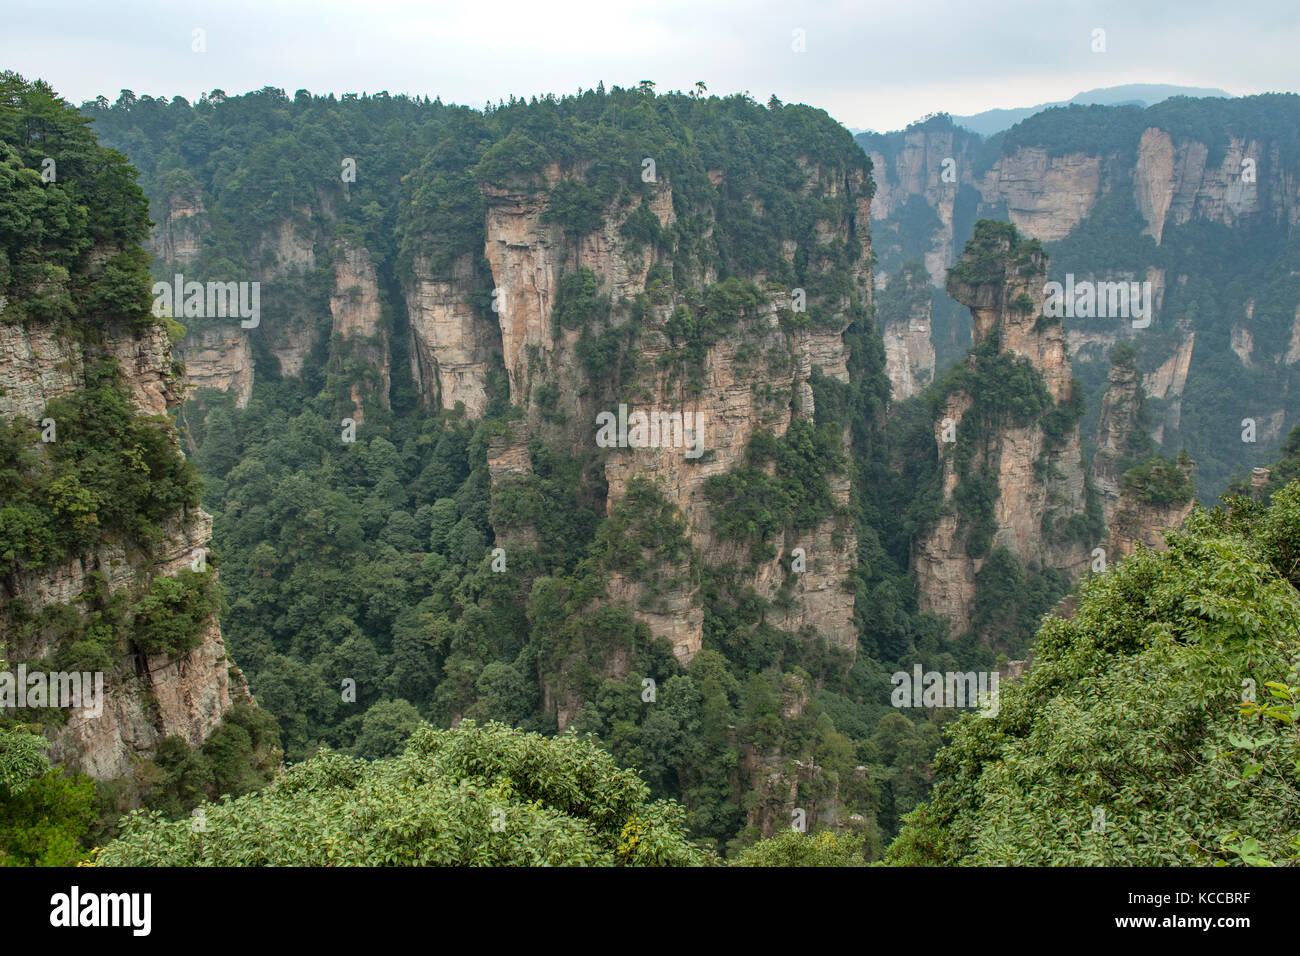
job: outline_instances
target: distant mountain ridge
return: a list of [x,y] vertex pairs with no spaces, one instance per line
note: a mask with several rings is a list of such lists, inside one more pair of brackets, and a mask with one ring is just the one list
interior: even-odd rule
[[[973,115],[952,115],[953,123],[986,138],[1011,127],[1030,116],[1051,108],[1073,104],[1118,106],[1125,105],[1148,107],[1174,96],[1231,98],[1232,94],[1218,88],[1187,87],[1169,84],[1127,84],[1119,86],[1099,88],[1079,93],[1067,100],[1041,103],[1031,107],[989,109]],[[875,131],[849,127],[851,134],[855,136]]]
[[1126,84],[1121,86],[1099,88],[1079,93],[1067,100],[1043,103],[1030,107],[1003,109],[992,109],[968,116],[952,116],[954,123],[982,136],[987,137],[1008,129],[1027,117],[1050,108],[1072,104],[1117,106],[1122,105],[1150,106],[1174,96],[1185,96],[1197,98],[1214,97],[1231,98],[1231,94],[1221,89],[1190,87],[1167,84]]

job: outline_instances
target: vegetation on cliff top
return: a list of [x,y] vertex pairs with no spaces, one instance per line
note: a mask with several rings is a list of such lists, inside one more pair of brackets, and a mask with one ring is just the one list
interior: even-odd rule
[[63,101],[42,81],[27,82],[15,73],[0,72],[0,299],[7,300],[0,314],[0,322],[13,323],[29,319],[62,323],[66,328],[86,331],[116,322],[137,328],[151,324],[147,258],[140,244],[149,232],[148,208],[134,171],[124,155],[99,145],[88,127],[90,120]]

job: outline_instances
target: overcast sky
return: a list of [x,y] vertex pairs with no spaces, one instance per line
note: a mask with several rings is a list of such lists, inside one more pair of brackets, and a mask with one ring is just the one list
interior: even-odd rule
[[[475,0],[228,0],[224,2],[117,0],[7,4],[0,29],[0,66],[48,82],[73,103],[129,88],[136,93],[194,98],[217,87],[233,94],[270,85],[293,91],[421,93],[476,107],[514,94],[524,96],[654,80],[659,90],[686,89],[701,79],[714,94],[747,91],[763,102],[774,92],[782,101],[817,105],[851,128],[896,129],[932,111],[960,114],[1060,100],[1087,89],[1142,81],[1219,88],[1236,95],[1296,89],[1300,23],[1296,0],[1065,2],[1040,0],[891,0],[886,2],[727,0]],[[1105,30],[1105,52],[1092,52],[1096,29]],[[795,52],[795,30],[803,31],[805,52]],[[206,52],[195,52],[195,30],[201,30]]]

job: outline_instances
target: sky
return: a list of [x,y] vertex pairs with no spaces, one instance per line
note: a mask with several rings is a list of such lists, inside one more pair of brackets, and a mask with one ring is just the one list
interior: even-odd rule
[[75,104],[102,94],[115,100],[120,90],[193,100],[215,88],[233,94],[270,86],[316,93],[409,93],[477,107],[508,97],[572,93],[598,84],[628,86],[652,79],[660,92],[705,83],[711,93],[747,92],[764,103],[770,96],[820,107],[848,127],[890,131],[939,110],[959,115],[1067,99],[1080,91],[1129,83],[1161,83],[1222,88],[1235,96],[1296,89],[1300,15],[1296,0],[1256,0],[1248,5],[1206,0],[1087,2],[1044,0],[807,0],[803,2],[676,0],[364,0],[230,0],[222,1],[69,0],[9,5],[0,28],[0,67],[46,81]]

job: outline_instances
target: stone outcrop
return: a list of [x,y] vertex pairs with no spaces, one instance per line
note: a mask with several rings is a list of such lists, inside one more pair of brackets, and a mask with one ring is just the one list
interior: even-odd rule
[[[1101,509],[1106,535],[1104,542],[1106,560],[1112,562],[1131,553],[1139,543],[1154,549],[1164,549],[1164,532],[1180,527],[1195,505],[1193,499],[1160,505],[1144,501],[1135,490],[1124,486],[1124,470],[1150,457],[1151,445],[1146,439],[1142,385],[1134,354],[1113,361],[1109,375],[1108,388],[1102,399],[1097,434],[1097,449],[1092,463],[1091,478]],[[1189,479],[1193,468],[1190,459],[1183,458],[1178,466]]]
[[[1144,500],[1133,488],[1125,488],[1108,518],[1106,544],[1106,560],[1113,562],[1132,553],[1139,545],[1156,550],[1166,550],[1165,532],[1180,528],[1195,507],[1195,501],[1190,497],[1184,501],[1156,502]],[[1194,468],[1194,462],[1182,455],[1176,467],[1190,480]]]
[[166,215],[154,231],[151,244],[159,257],[164,261],[182,266],[187,265],[197,257],[201,248],[203,218],[206,212],[201,199],[172,196],[169,202]]
[[[964,479],[957,466],[957,444],[974,432],[963,432],[963,422],[981,399],[959,388],[947,396],[934,430],[941,467],[943,510],[934,525],[914,541],[911,566],[917,584],[919,609],[947,617],[956,636],[970,629],[976,578],[989,553],[1004,547],[1025,567],[1053,567],[1075,576],[1086,566],[1088,549],[1083,542],[1057,531],[1072,518],[1086,513],[1086,484],[1077,423],[1057,442],[1044,429],[1041,415],[1026,424],[980,422],[981,439],[970,450],[967,477],[987,469],[997,482],[991,543],[986,554],[968,554],[969,524],[956,505],[958,486]],[[999,354],[1027,360],[1042,380],[1055,405],[1071,397],[1071,376],[1061,324],[1042,321],[1044,261],[1040,253],[1012,247],[1003,240],[996,270],[1000,278],[971,285],[951,274],[947,292],[972,310],[976,346],[995,335]],[[966,359],[973,370],[976,357]]]
[[[102,714],[73,710],[52,737],[51,757],[64,765],[80,769],[98,780],[126,775],[168,735],[179,735],[192,745],[202,744],[234,701],[250,700],[246,685],[228,659],[215,616],[205,626],[200,644],[188,654],[145,656],[123,647],[121,662],[105,676]],[[41,324],[13,325],[0,321],[0,418],[39,418],[49,400],[84,388],[87,363],[102,357],[116,358],[139,414],[160,415],[183,399],[180,384],[172,378],[170,347],[165,330],[154,325],[140,332],[109,328],[97,344],[85,345]],[[81,611],[94,574],[109,593],[138,594],[157,575],[170,575],[191,564],[211,538],[211,517],[197,509],[177,513],[163,525],[161,540],[146,550],[120,539],[103,541],[95,550],[41,571],[14,574],[2,582],[3,599],[22,603],[30,612],[65,603]],[[8,643],[3,652],[10,662],[43,659],[54,651],[59,632],[46,628],[18,644]],[[0,634],[9,631],[0,617]]]
[[1008,219],[1027,236],[1047,241],[1061,239],[1086,217],[1101,194],[1101,157],[1077,153],[1053,157],[1043,147],[1024,147],[999,159],[979,187],[985,201],[991,204],[1005,204]]
[[466,253],[455,260],[449,278],[438,278],[431,275],[427,259],[417,258],[414,263],[410,283],[405,292],[412,344],[410,351],[412,375],[425,402],[450,410],[461,402],[471,417],[481,417],[487,406],[487,375],[499,360],[501,349],[501,331],[493,322],[478,314],[470,302],[476,279],[473,256]]
[[[568,237],[558,225],[541,222],[548,200],[547,190],[486,187],[485,252],[499,309],[495,313],[512,402],[525,408],[530,431],[557,436],[572,447],[593,447],[597,411],[616,411],[619,405],[691,416],[698,425],[703,454],[688,458],[685,447],[611,448],[603,452],[608,512],[626,495],[629,480],[637,476],[653,480],[686,520],[691,547],[712,565],[748,563],[749,546],[717,539],[704,482],[744,463],[748,444],[760,428],[782,436],[796,416],[814,415],[810,377],[815,366],[828,377],[847,382],[846,319],[831,328],[786,330],[779,315],[792,309],[790,290],[768,288],[768,302],[751,315],[737,317],[736,328],[709,346],[703,358],[699,389],[688,389],[676,349],[663,329],[680,301],[659,301],[635,334],[639,356],[637,381],[624,383],[624,390],[596,403],[576,351],[577,331],[553,327],[551,314],[562,277],[579,269],[591,269],[603,293],[616,303],[642,293],[653,262],[671,265],[670,252],[632,247],[619,228],[635,207],[611,207],[598,230],[581,237]],[[774,600],[782,591],[795,548],[804,548],[807,564],[766,620],[791,632],[808,628],[851,657],[856,645],[852,595],[844,586],[856,559],[856,539],[850,519],[834,514],[802,537],[779,540],[777,557],[761,563],[747,580],[760,595]],[[660,578],[669,582],[651,600],[646,585],[614,574],[608,597],[626,602],[655,635],[669,639],[680,661],[688,663],[701,646],[703,615],[699,595],[684,567],[660,568]],[[845,181],[807,162],[808,189],[855,197],[856,222],[868,223],[869,200],[861,177]],[[645,202],[664,228],[674,219],[671,185],[661,181]],[[855,282],[867,296],[871,287],[869,245],[864,229],[862,259]],[[852,225],[849,220],[818,226],[828,239],[848,239]],[[555,385],[560,407],[538,406],[536,388],[543,384]],[[831,485],[838,507],[848,509],[848,478],[837,476]],[[548,189],[571,173],[552,165],[544,175]],[[465,330],[474,318],[465,310],[459,317],[460,340],[483,337]],[[848,301],[825,303],[832,310],[844,310]],[[505,448],[490,459],[505,465]],[[715,278],[708,274],[697,277],[702,286]]]
[[[905,400],[920,392],[934,380],[936,358],[932,337],[930,304],[928,298],[913,304],[905,315],[886,318],[882,321],[881,333],[885,352],[885,373],[891,384],[892,399],[896,402]],[[908,277],[898,274],[891,281],[906,281]]]
[[1181,398],[1185,389],[1196,339],[1195,331],[1187,331],[1173,355],[1143,377],[1142,387],[1147,396],[1167,401],[1165,420],[1156,425],[1154,436],[1157,442],[1162,440],[1165,427],[1178,429],[1181,418]]
[[192,390],[209,389],[233,393],[236,407],[243,408],[251,397],[254,373],[254,363],[249,336],[235,323],[221,326],[206,326],[188,334],[176,351],[185,365],[185,382]]
[[1091,474],[1093,487],[1097,494],[1104,521],[1108,526],[1120,499],[1122,487],[1122,469],[1124,461],[1129,457],[1135,429],[1139,427],[1139,409],[1143,397],[1140,377],[1135,360],[1112,363],[1108,379],[1108,387],[1102,399],[1097,432],[1097,449],[1094,455]]
[[332,320],[332,335],[340,344],[332,358],[336,363],[345,355],[359,357],[365,370],[366,382],[354,382],[351,398],[354,406],[353,417],[359,425],[364,420],[363,397],[371,398],[384,408],[388,408],[390,380],[387,333],[382,322],[382,309],[376,272],[366,249],[344,239],[336,245],[334,260],[335,284],[329,303]]

